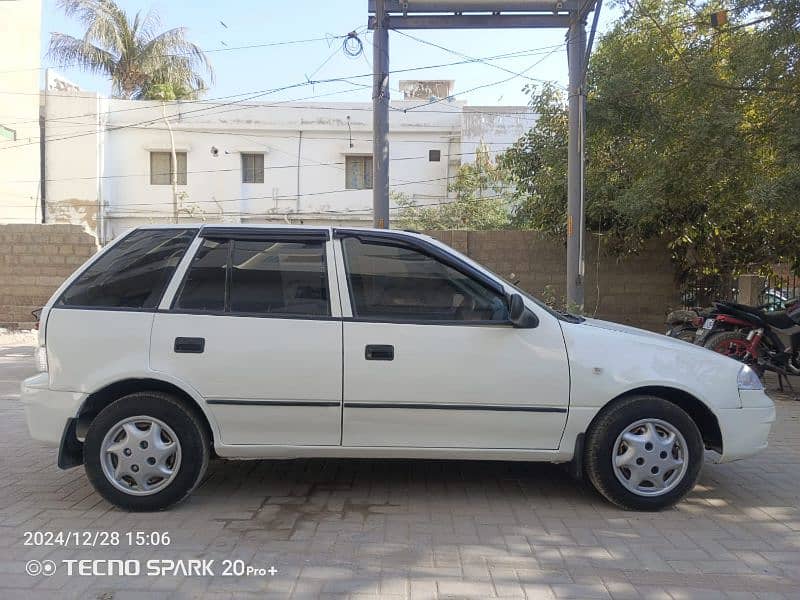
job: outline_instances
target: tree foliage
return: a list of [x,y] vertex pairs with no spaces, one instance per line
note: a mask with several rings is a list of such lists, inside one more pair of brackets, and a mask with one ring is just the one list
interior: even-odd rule
[[475,153],[475,161],[461,165],[448,188],[455,196],[454,200],[429,204],[418,203],[400,194],[393,195],[399,211],[396,220],[400,227],[420,230],[443,229],[460,229],[481,230],[504,229],[510,226],[509,204],[512,194],[509,186],[507,173],[493,160],[486,146],[480,146]]
[[113,0],[58,0],[58,4],[68,16],[75,16],[86,29],[82,38],[60,33],[51,33],[48,55],[63,66],[79,66],[90,72],[106,75],[111,79],[113,94],[118,97],[133,99],[154,99],[154,86],[160,86],[160,94],[167,84],[177,99],[195,98],[207,88],[204,76],[213,81],[213,72],[206,56],[200,48],[186,39],[186,28],[181,27],[159,32],[160,20],[156,12],[136,13],[132,20]]
[[[684,276],[734,273],[784,260],[800,268],[800,48],[800,0],[773,2],[753,0],[634,0],[622,2],[623,16],[598,44],[590,62],[587,80],[586,221],[589,231],[602,232],[619,252],[636,250],[646,238],[666,237]],[[531,88],[531,107],[541,115],[533,129],[500,158],[501,166],[508,170],[517,189],[515,220],[518,225],[564,234],[566,214],[567,119],[564,94],[552,86]],[[729,22],[715,29],[711,24],[711,13],[726,8]]]

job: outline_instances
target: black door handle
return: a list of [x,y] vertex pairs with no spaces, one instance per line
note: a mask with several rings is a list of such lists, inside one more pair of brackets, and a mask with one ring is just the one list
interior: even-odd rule
[[391,345],[367,345],[365,348],[365,360],[377,360],[390,361],[394,359],[394,347]]
[[205,339],[196,337],[177,337],[174,341],[174,353],[204,353]]

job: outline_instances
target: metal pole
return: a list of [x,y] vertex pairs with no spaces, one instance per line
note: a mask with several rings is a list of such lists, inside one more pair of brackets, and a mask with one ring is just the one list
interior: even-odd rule
[[373,211],[374,228],[389,228],[389,145],[388,141],[389,121],[389,57],[387,19],[385,8],[385,0],[375,0],[375,26],[373,36]]
[[583,129],[583,87],[582,83],[586,41],[585,15],[575,11],[571,15],[567,44],[569,76],[569,96],[568,100],[569,120],[568,161],[567,254],[567,297],[568,309],[582,311],[584,302],[583,259],[583,157],[582,153]]

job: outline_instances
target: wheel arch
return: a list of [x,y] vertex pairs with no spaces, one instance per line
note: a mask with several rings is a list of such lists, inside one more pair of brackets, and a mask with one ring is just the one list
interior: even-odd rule
[[661,398],[674,404],[686,412],[697,425],[706,448],[722,454],[723,450],[723,443],[721,429],[717,417],[709,407],[699,399],[686,391],[674,387],[650,385],[629,390],[612,399],[594,417],[587,428],[587,432],[594,424],[607,407],[625,398],[636,395],[648,395]]
[[212,453],[217,435],[211,420],[199,401],[191,394],[177,384],[160,379],[148,377],[130,378],[116,381],[105,386],[90,394],[83,402],[77,413],[76,433],[78,438],[84,438],[89,426],[95,417],[107,406],[116,400],[130,393],[148,391],[158,391],[171,394],[180,400],[189,410],[193,411],[204,425],[210,440]]

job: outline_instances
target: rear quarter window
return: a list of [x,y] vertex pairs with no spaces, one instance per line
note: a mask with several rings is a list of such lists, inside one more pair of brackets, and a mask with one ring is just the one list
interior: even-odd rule
[[55,307],[155,309],[160,301],[161,297],[179,262],[197,233],[197,229],[165,229],[161,230],[138,230],[129,234],[105,253],[77,277],[56,302]]

